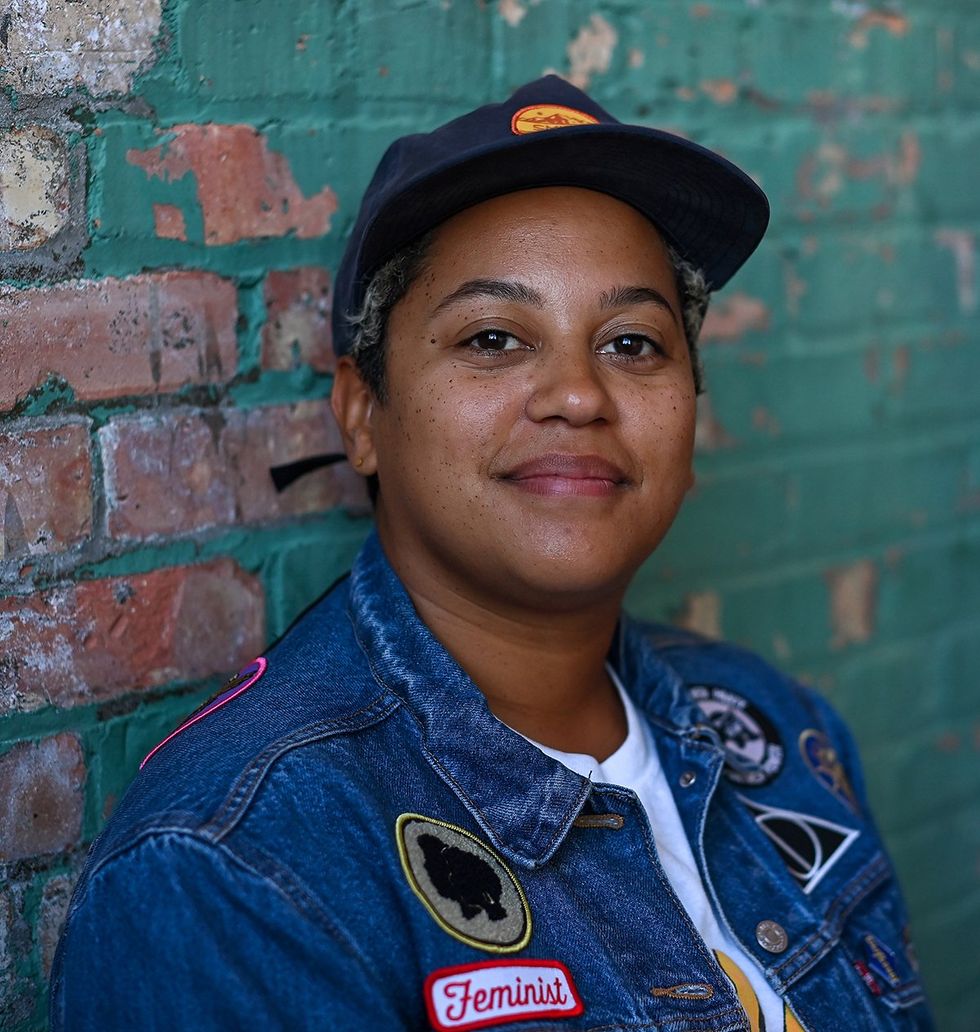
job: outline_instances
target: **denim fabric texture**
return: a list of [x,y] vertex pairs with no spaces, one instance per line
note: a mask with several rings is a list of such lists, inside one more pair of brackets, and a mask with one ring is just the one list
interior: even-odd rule
[[[663,875],[645,814],[630,790],[591,782],[550,759],[491,715],[481,693],[425,627],[372,534],[348,578],[340,582],[267,654],[268,669],[251,688],[180,733],[147,762],[93,847],[75,892],[52,972],[51,1028],[58,1030],[175,1029],[403,1030],[428,1029],[424,982],[437,969],[500,960],[500,954],[447,932],[413,890],[401,861],[396,827],[400,814],[418,814],[475,835],[521,886],[531,916],[530,940],[509,958],[561,961],[583,1000],[580,1015],[516,1020],[505,1028],[733,1032],[750,1028],[730,983],[695,931]],[[744,651],[666,627],[639,624],[623,616],[610,660],[649,724],[716,912],[808,1030],[927,1030],[933,1026],[914,965],[900,890],[865,802],[858,760],[849,734],[826,702]],[[708,723],[690,691],[697,685],[734,693],[762,717],[784,752],[777,772],[751,782],[726,753],[724,728]],[[757,817],[768,812],[784,841],[795,815],[844,830],[823,845],[833,861],[805,888]],[[853,788],[854,800],[815,771],[797,744],[808,730],[832,744]],[[785,949],[775,954],[758,943],[756,929],[767,920],[785,931]],[[806,836],[791,844],[799,868]],[[686,994],[665,991],[678,986],[710,987]],[[587,822],[580,817],[610,814],[623,819]]]

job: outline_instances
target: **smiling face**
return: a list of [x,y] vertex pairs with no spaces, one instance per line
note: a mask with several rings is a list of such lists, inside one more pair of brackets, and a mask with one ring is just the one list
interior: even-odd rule
[[695,409],[694,382],[672,267],[658,230],[634,209],[608,196],[577,188],[545,188],[504,195],[466,210],[436,230],[423,271],[389,316],[385,399],[348,403],[357,374],[347,359],[339,371],[335,406],[361,473],[378,473],[377,524],[386,553],[405,582],[447,589],[494,608],[533,606],[569,608],[620,598],[633,574],[664,537],[691,483]]

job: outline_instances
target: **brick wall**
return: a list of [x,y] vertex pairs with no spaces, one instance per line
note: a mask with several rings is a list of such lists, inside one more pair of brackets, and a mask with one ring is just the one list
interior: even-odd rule
[[704,336],[709,392],[699,418],[699,485],[674,532],[632,590],[632,608],[745,642],[818,685],[845,714],[860,737],[879,820],[907,887],[922,966],[945,1031],[972,1031],[980,1001],[980,963],[973,932],[980,919],[980,441],[976,170],[980,159],[980,23],[969,0],[760,0],[557,2],[553,0],[362,0],[357,4],[263,0],[80,0],[68,5],[21,0],[0,8],[0,896],[0,1025],[18,1032],[44,1027],[43,987],[73,878],[84,853],[146,749],[343,570],[366,530],[363,495],[349,470],[332,466],[275,495],[267,467],[338,443],[328,417],[330,281],[360,193],[385,143],[396,134],[430,126],[551,69],[588,88],[620,116],[676,129],[726,153],[757,177],[773,200],[774,226],[759,255],[715,304]]

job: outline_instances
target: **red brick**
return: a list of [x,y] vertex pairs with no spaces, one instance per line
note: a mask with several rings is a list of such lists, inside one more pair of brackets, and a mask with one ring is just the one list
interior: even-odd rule
[[236,519],[235,496],[229,482],[226,458],[220,445],[226,418],[219,410],[209,414],[194,410],[117,418],[98,432],[104,467],[108,534],[118,538],[134,539],[180,534],[217,525],[229,525]]
[[63,850],[77,843],[80,835],[84,798],[85,767],[80,743],[75,735],[65,732],[35,743],[19,743],[0,756],[0,861],[11,861]]
[[154,228],[157,236],[164,239],[174,239],[187,242],[186,221],[182,209],[177,206],[168,204],[154,204],[152,208],[154,221]]
[[227,558],[205,564],[161,569],[145,574],[81,582],[31,595],[0,598],[0,710],[31,710],[47,704],[66,706],[90,702],[177,680],[192,680],[234,669],[256,656],[264,642],[264,600],[260,582]]
[[309,198],[303,195],[284,156],[269,149],[267,141],[256,129],[246,124],[180,124],[161,131],[168,138],[162,145],[145,151],[130,149],[126,160],[145,171],[148,177],[167,181],[180,180],[190,172],[194,178],[204,223],[204,243],[218,246],[252,238],[282,236],[293,231],[298,238],[320,237],[329,230],[331,217],[337,209],[337,198],[328,185]]
[[279,495],[272,484],[269,467],[323,452],[342,452],[339,433],[326,400],[244,410],[186,410],[159,416],[126,416],[113,421],[98,433],[106,472],[107,528],[111,536],[124,539],[140,539],[161,535],[168,536],[243,521],[257,524],[322,511],[341,505],[361,512],[367,505],[363,480],[344,462],[305,475]]
[[53,374],[68,382],[79,399],[90,400],[173,391],[186,385],[227,381],[236,374],[237,354],[237,296],[234,284],[208,272],[172,272],[117,279],[82,281],[25,290],[0,289],[0,410],[7,409]]
[[269,467],[324,453],[343,453],[342,441],[328,402],[324,400],[249,410],[241,419],[230,421],[226,434],[226,444],[238,507],[242,519],[251,522],[269,521],[323,511],[339,505],[357,511],[367,511],[365,481],[344,461],[305,475],[280,494],[276,492],[269,473]]
[[50,426],[0,431],[0,559],[48,554],[62,551],[83,540],[90,534],[92,521],[91,468],[89,445],[89,420],[77,419]]
[[332,297],[330,275],[326,269],[312,266],[289,270],[269,272],[265,284],[265,299],[267,319],[263,332],[262,364],[267,369],[290,370],[306,364],[319,372],[331,372],[334,365],[330,322]]

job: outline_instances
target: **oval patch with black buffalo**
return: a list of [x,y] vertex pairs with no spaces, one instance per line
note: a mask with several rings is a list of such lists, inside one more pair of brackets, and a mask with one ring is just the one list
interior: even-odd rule
[[463,828],[418,814],[404,813],[396,821],[396,833],[401,863],[410,886],[433,918],[448,934],[469,945],[496,953],[516,952],[528,944],[531,932],[530,910],[522,888],[501,858],[488,846]]
[[785,753],[783,745],[771,721],[755,706],[742,696],[726,688],[709,685],[697,685],[689,688],[689,694],[701,709],[720,738],[726,753],[725,774],[734,783],[747,786],[759,786],[767,784],[775,778],[783,767]]

